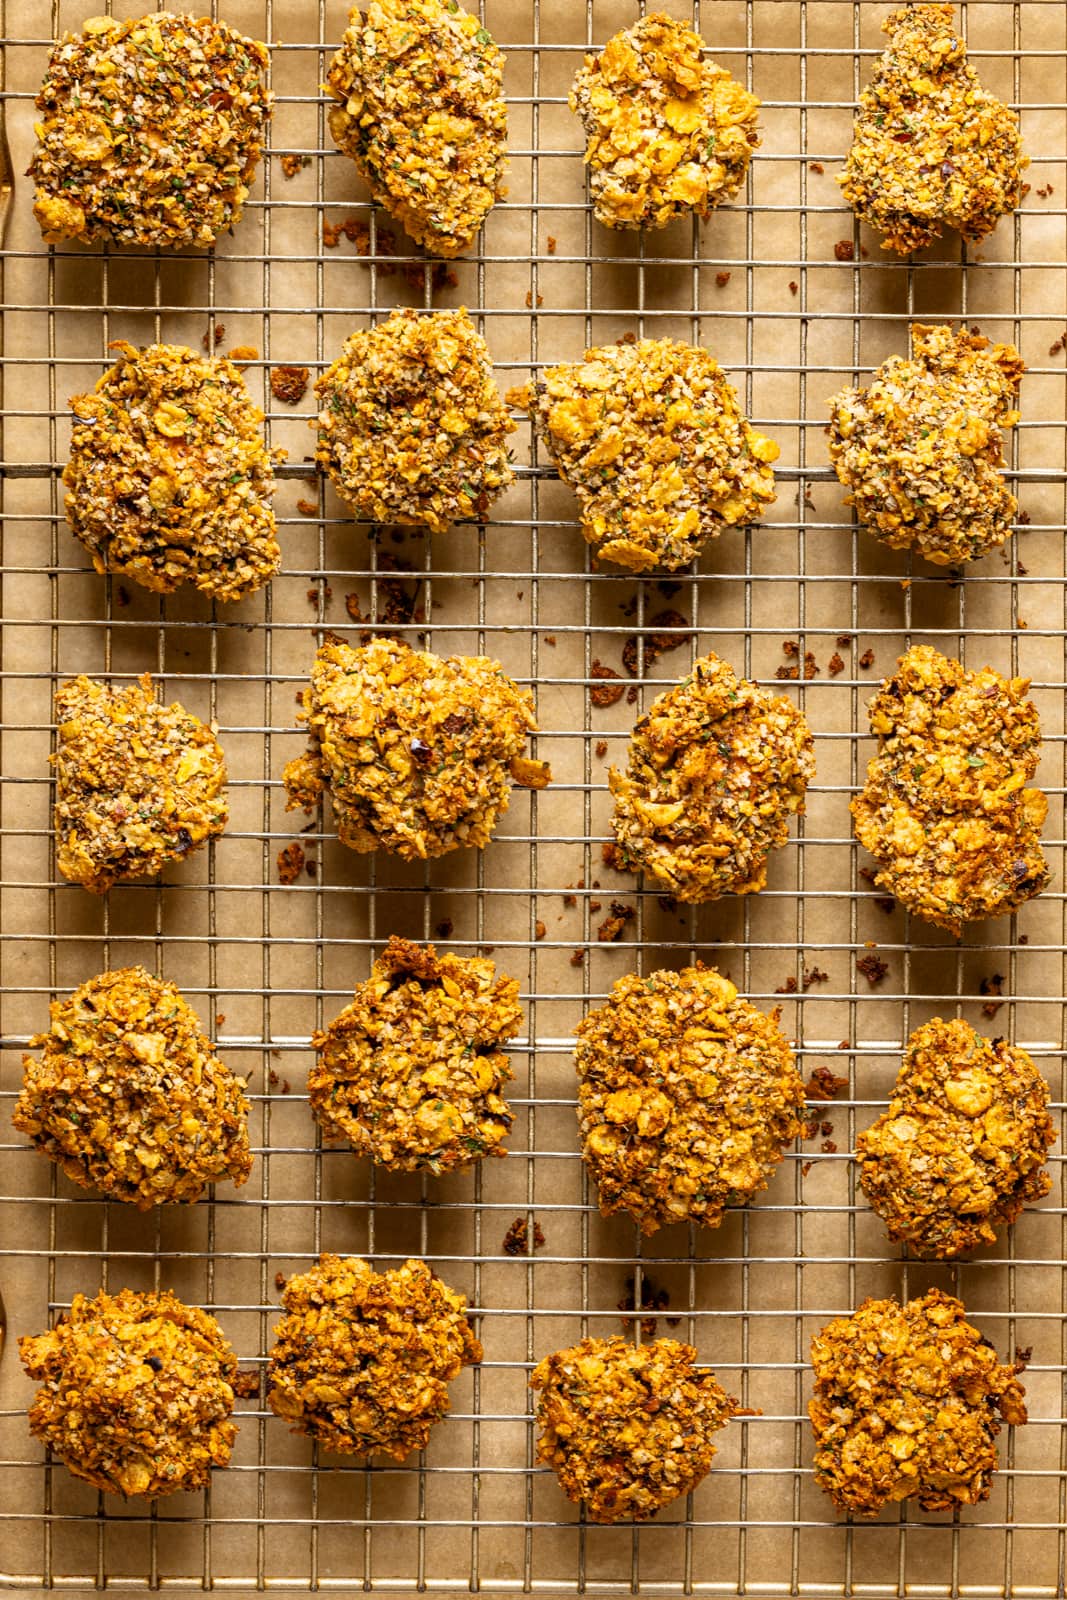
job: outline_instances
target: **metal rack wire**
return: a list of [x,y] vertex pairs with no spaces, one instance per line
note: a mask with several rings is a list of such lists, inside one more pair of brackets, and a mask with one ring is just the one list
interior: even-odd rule
[[[41,247],[21,184],[4,255],[2,794],[4,1046],[0,1102],[9,1111],[27,1037],[44,1023],[48,999],[104,968],[137,960],[177,981],[217,1034],[221,1055],[250,1077],[257,1165],[248,1188],[173,1215],[131,1217],[72,1188],[1,1128],[0,1277],[13,1335],[37,1330],[80,1289],[161,1284],[215,1310],[248,1368],[262,1368],[283,1276],[326,1249],[428,1259],[476,1308],[487,1360],[455,1385],[453,1414],[422,1457],[395,1468],[320,1461],[255,1399],[242,1403],[235,1459],[205,1494],[116,1507],[45,1460],[25,1431],[26,1385],[9,1344],[0,1369],[0,1583],[7,1587],[586,1593],[1055,1595],[1067,1573],[1067,1437],[1062,1420],[1067,1350],[1067,1170],[1056,1152],[1054,1193],[997,1247],[951,1269],[899,1261],[858,1196],[847,1152],[884,1100],[907,1032],[940,1011],[1019,1039],[1041,1060],[1064,1114],[1064,960],[1065,424],[1065,6],[996,0],[963,8],[983,78],[1020,109],[1034,165],[1024,208],[975,254],[950,241],[919,266],[883,257],[840,205],[833,177],[886,7],[849,0],[722,0],[690,10],[717,57],[763,96],[763,139],[744,196],[709,222],[638,240],[610,237],[591,220],[566,91],[582,51],[634,17],[625,0],[485,0],[483,18],[508,54],[512,186],[452,286],[435,293],[418,256],[397,261],[351,170],[331,148],[316,90],[345,19],[335,0],[232,0],[226,19],[276,43],[274,144],[241,226],[214,254],[179,258]],[[467,305],[485,330],[503,382],[632,329],[704,340],[731,372],[756,423],[782,441],[779,499],[761,530],[724,537],[676,588],[590,571],[567,494],[524,431],[515,436],[520,479],[489,526],[427,540],[357,530],[308,469],[310,397],[294,413],[270,398],[271,365],[326,365],[353,324],[399,304]],[[762,1202],[709,1233],[672,1229],[642,1243],[627,1224],[599,1219],[576,1153],[569,1042],[577,1019],[623,973],[699,956],[720,964],[757,1003],[781,1004],[806,1072],[826,1064],[849,1079],[818,1137],[793,1151]],[[162,601],[91,574],[61,515],[68,397],[97,378],[112,337],[199,342],[225,323],[222,346],[255,345],[247,373],[290,460],[278,499],[285,571],[266,594],[222,612],[181,596]],[[543,795],[519,796],[483,858],[438,861],[425,873],[344,852],[323,822],[285,814],[279,771],[297,745],[293,701],[324,629],[357,633],[345,596],[384,625],[404,585],[404,637],[497,656],[539,695],[540,753],[557,775]],[[865,697],[911,638],[1032,676],[1043,720],[1052,886],[1016,919],[970,928],[960,944],[880,907],[850,833],[847,805],[866,756]],[[449,1181],[391,1178],[317,1142],[302,1091],[310,1031],[335,1015],[390,932],[486,950],[522,983],[529,1027],[514,1049],[516,1122],[509,1159]],[[901,1508],[868,1526],[842,1520],[811,1482],[806,1366],[809,1335],[869,1293],[917,1292],[933,1281],[956,1291],[1001,1351],[1030,1345],[1031,1426],[1006,1438],[991,1501],[954,1520]],[[605,771],[655,687],[711,647],[763,682],[810,651],[820,672],[791,686],[815,728],[819,769],[806,816],[759,898],[682,911],[604,868]],[[1030,367],[1011,464],[1029,527],[961,582],[894,556],[850,526],[820,438],[830,393],[904,345],[909,319],[960,316],[1018,344]],[[670,1295],[658,1328],[690,1339],[752,1412],[727,1429],[714,1473],[689,1500],[644,1529],[587,1527],[534,1462],[527,1375],[536,1357],[587,1332],[612,1332],[649,1285]],[[218,720],[233,779],[231,829],[217,847],[160,886],[122,887],[102,902],[56,880],[49,836],[51,691],[72,670],[123,677],[148,668],[166,695]],[[84,7],[0,4],[6,113],[18,172],[32,142],[32,100],[51,38]],[[544,1228],[545,1246],[523,1259],[504,1256],[501,1238],[517,1215]],[[668,631],[677,646],[627,677],[621,647]],[[322,222],[364,220],[370,253],[322,245]],[[274,858],[298,838],[316,874],[282,887]],[[610,708],[591,700],[597,661],[618,669],[628,692]],[[613,899],[635,910],[618,944],[596,938]],[[287,180],[281,155],[310,159]]]

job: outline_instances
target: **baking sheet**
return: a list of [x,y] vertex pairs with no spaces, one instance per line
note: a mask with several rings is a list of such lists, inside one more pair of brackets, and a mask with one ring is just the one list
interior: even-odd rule
[[[603,231],[586,209],[579,130],[564,101],[583,47],[634,20],[623,0],[485,0],[484,20],[508,54],[511,187],[452,286],[436,292],[321,236],[322,220],[371,219],[364,188],[327,139],[316,90],[345,21],[336,2],[231,0],[225,18],[275,42],[273,147],[240,227],[211,257],[42,247],[21,178],[4,254],[3,875],[0,1279],[10,1330],[0,1369],[0,1583],[16,1589],[120,1587],[530,1591],[553,1593],[1053,1594],[1063,1589],[1065,1232],[1062,1152],[1052,1193],[999,1245],[956,1267],[904,1264],[858,1196],[848,1150],[883,1102],[908,1031],[931,1015],[959,1014],[1034,1051],[1063,1113],[1065,352],[1065,8],[1059,4],[968,4],[967,31],[986,83],[1022,108],[1032,191],[978,252],[948,240],[914,265],[886,256],[841,206],[833,177],[847,144],[856,89],[880,44],[881,4],[667,1],[763,99],[763,139],[744,196],[704,224],[681,223],[645,239]],[[322,485],[302,482],[312,408],[270,401],[271,364],[328,364],[351,328],[397,304],[466,305],[479,317],[504,385],[624,332],[703,340],[729,370],[758,426],[782,442],[778,499],[760,530],[723,536],[675,590],[589,569],[570,493],[553,479],[524,422],[514,441],[520,476],[485,530],[373,540]],[[280,1298],[276,1283],[325,1249],[370,1254],[379,1265],[420,1253],[475,1306],[487,1359],[455,1383],[453,1418],[402,1468],[319,1457],[255,1399],[241,1402],[234,1460],[205,1493],[123,1506],[74,1481],[28,1438],[13,1336],[38,1330],[80,1290],[161,1284],[215,1310],[247,1369],[262,1366]],[[710,1233],[670,1229],[643,1243],[625,1220],[600,1220],[577,1155],[569,1042],[576,1022],[623,971],[682,964],[696,955],[720,965],[758,1004],[780,1004],[806,1073],[823,1064],[850,1079],[822,1134],[791,1151],[763,1200]],[[345,597],[384,615],[396,558],[414,567],[423,616],[404,631],[440,651],[486,651],[538,692],[539,740],[557,781],[540,796],[519,792],[488,851],[416,867],[347,853],[324,825],[285,812],[280,770],[300,745],[294,702],[324,628],[355,637]],[[66,400],[100,375],[109,339],[199,341],[214,324],[261,354],[246,370],[291,463],[277,498],[285,569],[266,594],[215,612],[197,597],[158,598],[95,576],[62,519],[59,478],[69,433]],[[970,927],[963,942],[879,908],[849,831],[848,798],[869,752],[863,704],[909,639],[1032,676],[1043,723],[1051,886],[1015,918]],[[256,1167],[245,1189],[151,1219],[76,1191],[8,1129],[24,1038],[45,1023],[48,1000],[103,968],[137,961],[177,981],[251,1086]],[[448,1180],[392,1177],[318,1143],[303,1093],[310,1031],[337,1013],[390,933],[432,937],[466,953],[485,947],[522,985],[529,1030],[513,1049],[516,1119],[509,1158]],[[748,674],[773,683],[787,639],[814,656],[819,675],[790,687],[814,725],[818,766],[806,816],[759,897],[676,911],[603,867],[607,769],[652,693],[712,647]],[[1001,1352],[1030,1346],[1031,1426],[1002,1438],[1002,1467],[989,1502],[954,1520],[903,1507],[853,1527],[811,1483],[806,1346],[818,1325],[872,1293],[919,1292],[933,1282],[956,1292]],[[906,345],[908,319],[964,316],[992,336],[1015,340],[1029,365],[1012,462],[1028,527],[959,583],[858,535],[828,470],[823,428],[829,394]],[[634,1271],[670,1294],[669,1315],[754,1414],[726,1429],[714,1472],[695,1494],[643,1529],[587,1527],[534,1458],[527,1371],[550,1348],[618,1329]],[[233,781],[227,836],[159,885],[122,886],[103,901],[56,880],[49,831],[52,687],[72,671],[126,676],[147,669],[194,711],[217,718]],[[56,28],[80,24],[86,7],[6,0],[6,105],[16,173],[32,147],[32,100]],[[589,704],[592,663],[621,667],[626,639],[658,632],[669,609],[690,634],[611,709]],[[537,1217],[547,1241],[532,1261],[505,1257],[501,1240],[515,1216]],[[276,853],[298,835],[318,874],[281,886]],[[596,938],[614,898],[636,911],[617,944]],[[874,987],[857,967],[873,941],[888,970]],[[288,180],[281,155],[311,158]]]

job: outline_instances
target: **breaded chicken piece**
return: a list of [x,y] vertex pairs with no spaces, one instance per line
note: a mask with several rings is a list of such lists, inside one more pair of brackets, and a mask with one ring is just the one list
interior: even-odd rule
[[260,432],[264,413],[253,403],[237,367],[225,357],[203,356],[181,346],[155,345],[140,351],[120,340],[111,347],[121,352],[115,364],[98,382],[93,392],[71,398],[74,420],[69,459],[63,475],[67,519],[99,571],[122,575],[155,592],[170,593],[187,581],[215,600],[233,601],[252,593],[277,572],[281,560],[272,505],[274,464],[285,452],[268,452]]
[[181,860],[223,833],[228,819],[227,776],[223,753],[213,731],[177,702],[165,708],[153,696],[151,678],[147,675],[117,690],[84,675],[64,682],[56,692],[57,748],[54,757],[56,789],[54,824],[58,870],[65,878],[99,894],[115,883],[157,874],[168,861]]
[[67,33],[55,44],[37,101],[36,147],[29,170],[36,192],[34,211],[46,242],[103,239],[146,247],[210,246],[239,219],[264,146],[273,100],[262,79],[270,58],[267,47],[210,18],[160,12],[126,21],[106,16],[89,17],[80,34]]
[[313,809],[328,788],[340,838],[350,849],[365,853],[381,848],[410,860],[437,857],[457,848],[484,847],[509,801],[511,782],[537,789],[551,780],[548,766],[521,756],[527,735],[536,729],[530,692],[520,690],[495,662],[479,657],[439,657],[383,636],[356,650],[342,642],[325,645],[318,650],[303,700],[310,739],[307,753],[289,762],[282,777],[289,794],[288,808]]
[[503,88],[503,57],[487,30],[455,0],[369,0],[364,17],[355,7],[341,45],[330,66],[325,87],[336,103],[327,118],[335,144],[354,162],[376,198],[415,241],[437,256],[453,257],[468,248],[502,190],[507,163],[507,111]]
[[804,1091],[792,1053],[778,1026],[778,1013],[764,1014],[738,995],[736,987],[716,971],[699,967],[618,978],[606,1004],[589,1012],[577,1029],[578,1114],[583,1157],[598,1186],[600,1210],[605,1215],[627,1209],[646,1235],[671,1222],[691,1220],[712,1228],[721,1222],[725,1206],[744,1204],[766,1186],[786,1147],[800,1132]]
[[998,1229],[1014,1222],[1025,1206],[1048,1193],[1052,1182],[1043,1165],[1057,1135],[1049,1111],[1050,1088],[1027,1052],[1003,1040],[981,1037],[967,1021],[934,1019],[912,1032],[887,1110],[856,1140],[861,1183],[868,1202],[887,1224],[891,1240],[905,1242],[920,1256],[948,1259],[996,1240]]
[[1019,1425],[1027,1421],[1023,1387],[1016,1378],[1022,1364],[1001,1366],[991,1345],[966,1319],[962,1303],[937,1289],[901,1305],[895,1299],[867,1299],[853,1315],[833,1320],[812,1340],[811,1355],[816,1387],[808,1409],[815,1436],[815,1479],[841,1511],[871,1517],[885,1505],[914,1498],[924,1511],[945,1511],[987,1500],[997,1461],[996,1439],[1003,1421]]
[[1036,709],[1027,696],[1030,679],[1006,679],[990,667],[972,673],[929,646],[915,646],[899,659],[895,674],[885,681],[868,706],[868,717],[880,751],[869,761],[865,786],[851,803],[858,839],[879,863],[875,883],[916,914],[958,934],[965,923],[1007,914],[1041,891],[1050,875],[1038,835],[1047,813],[1047,799],[1040,790],[1024,787],[1036,771],[1040,754],[1040,727]]
[[589,1519],[597,1523],[648,1520],[669,1503],[693,1490],[708,1473],[717,1448],[712,1436],[733,1417],[738,1403],[724,1392],[710,1370],[695,1367],[696,1349],[670,1339],[657,1339],[636,1347],[618,1338],[584,1338],[578,1345],[549,1354],[534,1368],[529,1385],[537,1392],[538,1460],[554,1469],[563,1492],[574,1502],[584,1502]]
[[993,229],[1000,217],[1015,210],[1021,199],[1021,173],[1029,162],[1022,152],[1018,116],[979,83],[961,36],[956,32],[952,4],[906,5],[881,23],[891,40],[862,95],[845,170],[837,179],[856,214],[883,235],[883,247],[904,254],[924,248],[949,226],[969,240],[979,241]]
[[752,523],[775,497],[772,464],[780,454],[778,444],[758,433],[741,413],[735,392],[716,361],[703,349],[669,339],[647,340],[588,349],[582,361],[548,368],[535,383],[508,392],[508,402],[530,413],[561,477],[579,496],[583,535],[597,557],[636,572],[684,569],[723,528]]
[[467,1321],[465,1298],[444,1285],[423,1261],[412,1260],[379,1275],[363,1260],[324,1253],[315,1266],[289,1280],[283,1294],[284,1316],[276,1330],[268,1368],[268,1402],[277,1415],[329,1451],[342,1454],[383,1453],[398,1461],[427,1445],[431,1429],[450,1409],[448,1385],[466,1366],[482,1361],[482,1350]]
[[912,358],[892,356],[876,370],[867,389],[847,387],[830,400],[830,459],[861,524],[893,549],[908,549],[941,566],[976,559],[1001,545],[1009,535],[1018,504],[1004,482],[1003,429],[1013,428],[1020,419],[1016,404],[1025,366],[1014,346],[997,344],[963,329],[916,324],[911,328]]
[[513,1074],[503,1047],[519,1030],[522,1020],[516,980],[498,976],[490,958],[465,958],[394,936],[374,964],[370,978],[356,989],[354,1001],[311,1040],[318,1057],[307,1078],[311,1109],[328,1139],[347,1139],[354,1151],[391,1170],[439,1173],[465,1168],[486,1155],[500,1155],[514,1117],[501,1091]]
[[626,772],[609,769],[609,786],[614,797],[612,862],[618,869],[646,873],[680,901],[701,902],[729,894],[756,893],[765,886],[768,854],[786,842],[789,816],[803,811],[806,786],[814,774],[813,739],[805,718],[791,702],[737,676],[729,664],[710,653],[696,662],[688,679],[659,695],[631,733]]
[[85,982],[70,997],[52,1002],[50,1030],[30,1038],[30,1048],[43,1051],[41,1060],[25,1055],[23,1087],[13,1114],[13,1123],[76,1184],[146,1210],[165,1203],[189,1203],[198,1199],[207,1185],[228,1178],[243,1185],[251,1171],[245,1084],[218,1059],[195,1014],[174,984],[154,977],[140,966],[106,972]]
[[213,1466],[226,1466],[238,1431],[232,1420],[237,1359],[214,1318],[204,1311],[187,1306],[168,1290],[142,1293],[125,1288],[114,1296],[101,1291],[93,1300],[78,1294],[50,1332],[19,1338],[20,1358],[28,1376],[42,1385],[29,1409],[30,1432],[53,1451],[73,1475],[107,1492],[148,1498],[204,1488]]
[[605,226],[622,229],[662,228],[677,216],[693,211],[702,218],[738,193],[759,140],[756,123],[760,101],[703,52],[703,41],[690,27],[662,13],[654,13],[614,35],[599,54],[586,55],[569,95],[569,107],[579,116],[587,137],[586,159],[595,214]]
[[514,481],[506,438],[516,429],[497,390],[487,345],[462,309],[422,314],[406,308],[395,311],[381,324],[351,334],[340,356],[315,383],[321,410],[310,424],[318,433],[317,459],[358,517],[370,521],[423,526],[441,532],[459,519],[486,518],[495,499]]

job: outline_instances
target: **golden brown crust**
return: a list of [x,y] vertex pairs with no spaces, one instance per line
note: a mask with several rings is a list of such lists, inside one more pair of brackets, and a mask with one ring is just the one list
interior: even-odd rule
[[327,1449],[342,1454],[384,1453],[399,1461],[427,1444],[432,1426],[446,1415],[450,1407],[448,1384],[465,1366],[480,1362],[483,1352],[466,1319],[466,1300],[435,1277],[424,1262],[410,1259],[400,1267],[379,1275],[363,1260],[324,1254],[312,1269],[290,1279],[282,1296],[286,1314],[277,1328],[269,1363],[268,1401],[276,1414]]
[[747,172],[751,154],[759,142],[755,121],[760,101],[703,52],[703,41],[692,29],[662,13],[654,13],[614,35],[599,54],[586,56],[570,92],[569,105],[581,119],[587,138],[586,155],[595,214],[605,226],[624,229],[661,228],[677,216],[692,211],[701,217],[735,196]]
[[701,902],[729,893],[747,894],[764,888],[769,851],[786,843],[789,815],[803,811],[806,785],[814,773],[813,740],[805,719],[792,703],[738,677],[727,663],[710,653],[695,663],[690,677],[658,697],[631,735],[626,773],[610,768],[609,782],[615,801],[612,825],[615,834],[614,863],[622,870],[647,872],[679,900]]
[[1005,484],[1002,428],[1013,428],[1020,418],[1015,406],[1025,365],[1013,346],[996,344],[963,329],[916,324],[911,327],[912,357],[891,357],[876,370],[867,389],[845,388],[830,401],[829,449],[834,468],[862,525],[892,548],[913,550],[935,564],[951,564],[976,559],[1001,545],[1010,533],[1018,503]]
[[696,1349],[666,1338],[635,1346],[617,1337],[609,1339],[588,1338],[544,1358],[533,1371],[529,1384],[537,1393],[536,1412],[540,1431],[536,1457],[555,1471],[561,1487],[571,1501],[584,1501],[590,1520],[600,1523],[647,1520],[672,1501],[694,1489],[710,1470],[716,1447],[712,1436],[734,1416],[737,1403],[723,1391],[710,1370],[695,1368]]
[[278,571],[281,559],[272,507],[274,461],[285,452],[268,452],[260,432],[264,413],[253,404],[238,369],[227,358],[202,356],[180,346],[156,345],[140,350],[120,340],[118,360],[91,392],[71,398],[74,420],[69,460],[63,475],[67,520],[90,554],[97,571],[119,573],[156,592],[170,593],[187,581],[216,600],[233,601],[250,594]]
[[583,1156],[598,1186],[601,1213],[628,1210],[646,1234],[667,1223],[689,1219],[713,1228],[721,1222],[725,1206],[744,1204],[765,1187],[786,1146],[800,1133],[804,1091],[791,1051],[778,1026],[777,1013],[769,1017],[738,996],[735,986],[710,968],[657,971],[646,978],[631,973],[616,981],[607,1004],[591,1011],[578,1026],[575,1058],[579,1079],[579,1119]]
[[863,790],[851,801],[857,837],[880,864],[875,882],[913,912],[958,934],[965,922],[1007,914],[1041,891],[1049,876],[1038,833],[1048,811],[1042,791],[1023,787],[1036,771],[1040,752],[1040,728],[1035,707],[1028,697],[1029,679],[1005,679],[991,667],[973,673],[928,646],[915,646],[899,659],[895,674],[885,681],[868,706],[870,724],[879,741],[879,752],[870,760]]
[[522,1021],[516,980],[496,976],[494,963],[486,958],[465,958],[394,936],[345,1010],[311,1040],[318,1057],[307,1078],[311,1107],[327,1138],[348,1140],[354,1151],[391,1170],[441,1173],[466,1167],[486,1155],[504,1155],[503,1143],[514,1117],[501,1091],[513,1072],[501,1046],[518,1032]]
[[502,190],[507,163],[507,111],[503,88],[503,58],[488,31],[455,0],[370,0],[364,17],[353,7],[348,28],[330,67],[325,88],[337,103],[329,113],[330,132],[341,151],[355,162],[375,198],[400,222],[410,237],[439,256],[452,257],[468,247]]
[[244,1084],[215,1055],[197,1017],[174,984],[155,978],[139,966],[102,973],[52,1005],[50,1030],[30,1039],[30,1048],[44,1051],[41,1060],[25,1055],[23,1087],[13,1114],[13,1124],[58,1164],[73,1182],[144,1210],[165,1203],[188,1203],[198,1199],[207,1184],[228,1178],[240,1186],[251,1171]]
[[983,1038],[966,1021],[935,1018],[912,1033],[887,1110],[856,1140],[861,1183],[869,1203],[887,1224],[890,1236],[925,1257],[951,1258],[996,1239],[998,1229],[1015,1221],[1025,1205],[1048,1193],[1052,1182],[1043,1165],[1057,1134],[1048,1110],[1049,1087],[1027,1052],[1003,1040]]
[[269,59],[267,47],[212,19],[163,12],[127,21],[101,16],[88,18],[80,34],[66,33],[55,45],[38,99],[37,144],[29,172],[36,186],[34,211],[46,242],[101,238],[144,246],[208,246],[238,221],[263,148],[272,102],[262,78]]
[[1021,201],[1021,174],[1028,161],[1022,153],[1018,117],[980,84],[954,23],[954,9],[949,3],[902,7],[881,24],[891,41],[862,94],[845,170],[837,179],[858,216],[884,235],[883,247],[903,254],[923,248],[950,226],[970,240],[980,240]]
[[209,1480],[211,1467],[227,1464],[237,1431],[232,1417],[237,1360],[213,1316],[185,1305],[170,1292],[140,1293],[125,1288],[114,1296],[102,1292],[91,1300],[79,1294],[49,1333],[19,1339],[20,1358],[28,1376],[42,1384],[29,1410],[30,1432],[53,1450],[73,1475],[105,1491],[146,1498],[202,1488]]
[[1019,1425],[1028,1420],[1017,1366],[1001,1366],[991,1345],[965,1319],[964,1306],[956,1299],[935,1289],[901,1306],[896,1300],[866,1300],[855,1314],[831,1322],[811,1341],[816,1390],[808,1408],[815,1436],[815,1479],[842,1511],[872,1517],[886,1504],[914,1498],[925,1511],[942,1511],[987,1500],[997,1460],[996,1440],[1002,1420]]
[[65,681],[56,692],[55,707],[58,730],[54,819],[58,868],[63,877],[101,894],[115,883],[158,873],[167,861],[180,860],[223,833],[228,817],[225,758],[213,732],[177,702],[165,708],[154,699],[149,675],[118,689],[84,676]]

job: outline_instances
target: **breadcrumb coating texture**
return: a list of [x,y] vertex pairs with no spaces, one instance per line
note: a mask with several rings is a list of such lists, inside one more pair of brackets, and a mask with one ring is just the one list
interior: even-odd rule
[[503,88],[504,59],[488,31],[455,0],[370,0],[364,16],[354,7],[343,41],[331,64],[325,87],[335,102],[327,121],[337,147],[354,161],[377,201],[402,225],[411,238],[439,256],[453,257],[468,247],[503,189],[507,140],[507,111]]
[[55,45],[37,101],[36,147],[28,173],[36,187],[34,211],[46,243],[101,238],[148,247],[209,246],[239,219],[264,146],[273,100],[262,79],[269,60],[268,48],[221,22],[164,12],[126,21],[104,16],[89,17],[80,34],[66,33]]
[[990,666],[973,673],[929,646],[915,646],[899,659],[895,674],[885,681],[868,706],[868,718],[880,750],[869,762],[864,787],[851,803],[858,838],[879,864],[875,882],[916,914],[958,934],[965,923],[1007,914],[1041,891],[1050,875],[1038,835],[1048,810],[1043,792],[1024,786],[1036,771],[1040,754],[1040,726],[1026,678],[1005,679]]
[[582,361],[548,368],[536,383],[509,392],[508,401],[530,413],[559,473],[579,497],[583,535],[597,557],[637,572],[653,569],[673,571],[686,567],[723,528],[751,523],[775,497],[772,464],[780,454],[778,444],[758,433],[740,412],[735,391],[707,351],[667,338],[609,345],[587,350]]
[[260,433],[264,413],[252,403],[239,370],[225,357],[205,357],[181,346],[155,345],[140,351],[120,340],[118,360],[91,392],[71,398],[74,420],[68,464],[63,473],[68,522],[91,556],[96,571],[125,575],[153,592],[170,593],[187,581],[214,599],[231,602],[250,594],[277,572],[281,559],[272,506],[274,461],[285,453],[268,451]]
[[115,883],[158,873],[168,861],[180,860],[222,834],[229,818],[224,755],[212,731],[176,701],[166,708],[154,700],[150,675],[117,690],[84,675],[64,682],[56,692],[57,750],[52,758],[56,774],[55,829],[58,869],[65,878],[101,894]]
[[988,235],[1000,217],[1015,210],[1021,199],[1021,173],[1029,162],[1022,152],[1018,116],[981,85],[955,26],[952,5],[903,6],[881,24],[891,41],[862,94],[845,170],[837,179],[856,214],[883,235],[883,247],[904,254],[924,248],[948,226],[974,242]]
[[383,1453],[398,1461],[427,1445],[431,1429],[450,1409],[448,1385],[465,1366],[481,1362],[482,1350],[467,1321],[465,1298],[443,1284],[423,1261],[413,1260],[380,1275],[361,1259],[324,1253],[312,1269],[290,1279],[283,1293],[284,1316],[277,1329],[268,1367],[268,1400],[275,1413],[328,1450],[344,1454]]
[[495,499],[514,481],[506,439],[515,429],[496,387],[488,348],[462,309],[422,314],[406,308],[394,311],[383,324],[351,334],[341,355],[315,383],[321,409],[310,425],[318,430],[317,458],[358,517],[371,521],[424,526],[440,532],[459,519],[486,517]]
[[439,657],[382,636],[357,650],[341,642],[324,645],[317,653],[303,706],[311,740],[308,752],[287,764],[282,778],[289,794],[288,808],[313,809],[328,788],[341,841],[360,853],[381,848],[409,860],[437,857],[457,848],[484,847],[509,801],[511,782],[539,788],[551,777],[546,765],[520,756],[527,736],[535,727],[531,694],[518,688],[496,663],[481,657]]
[[174,984],[155,978],[140,966],[102,973],[50,1007],[50,1029],[30,1039],[30,1048],[43,1051],[41,1059],[25,1055],[23,1086],[12,1121],[77,1184],[146,1210],[163,1203],[195,1202],[208,1184],[228,1178],[240,1186],[251,1172],[244,1079],[234,1077],[214,1053],[196,1015]]
[[312,1111],[328,1138],[348,1140],[354,1151],[391,1170],[441,1173],[466,1167],[486,1155],[504,1155],[503,1143],[514,1117],[501,1091],[513,1072],[502,1048],[522,1027],[516,980],[497,976],[493,961],[485,958],[465,958],[394,936],[347,1008],[311,1040],[318,1057],[307,1078]]
[[998,1229],[1015,1221],[1025,1205],[1047,1194],[1052,1182],[1043,1165],[1056,1136],[1049,1110],[1049,1087],[1028,1053],[1002,1039],[983,1038],[967,1021],[935,1018],[911,1034],[888,1108],[856,1141],[861,1183],[869,1204],[886,1222],[891,1239],[906,1242],[918,1255],[948,1259],[996,1240]]
[[808,1409],[815,1436],[815,1479],[842,1511],[873,1517],[883,1506],[914,1498],[924,1511],[944,1511],[987,1500],[997,1461],[996,1439],[1003,1421],[1018,1425],[1028,1421],[1018,1366],[1001,1366],[991,1345],[965,1318],[965,1309],[958,1300],[935,1289],[902,1305],[893,1299],[865,1301],[855,1314],[832,1321],[813,1339],[811,1349],[816,1388]]
[[778,1026],[778,1013],[766,1015],[738,996],[736,987],[716,971],[699,967],[658,971],[646,978],[631,973],[616,981],[606,1004],[589,1012],[577,1029],[578,1113],[583,1156],[597,1184],[601,1213],[628,1210],[647,1235],[666,1223],[688,1220],[717,1227],[727,1206],[744,1204],[765,1187],[786,1146],[800,1133],[804,1091],[792,1053]]
[[19,1338],[20,1357],[27,1374],[41,1385],[29,1410],[29,1431],[51,1449],[73,1475],[104,1491],[148,1498],[205,1487],[212,1466],[226,1466],[237,1432],[232,1417],[237,1360],[213,1316],[184,1304],[169,1291],[141,1293],[125,1288],[114,1296],[101,1292],[93,1300],[76,1293],[70,1311],[61,1315],[51,1332]]
[[690,677],[659,696],[631,732],[626,773],[610,768],[609,783],[613,798],[614,863],[619,869],[648,873],[680,901],[701,902],[729,893],[748,894],[765,887],[768,854],[786,842],[789,816],[803,811],[806,785],[814,774],[813,739],[805,719],[792,703],[738,677],[729,665],[711,653],[695,662]]
[[1002,428],[1014,428],[1020,417],[1015,407],[1025,366],[1013,345],[991,344],[983,337],[945,326],[912,326],[912,358],[890,357],[874,374],[868,389],[844,388],[830,401],[829,454],[861,524],[892,548],[913,550],[933,563],[945,565],[976,559],[1001,545],[1009,535],[1018,503],[1005,484]]
[[584,1501],[589,1518],[596,1523],[649,1520],[664,1506],[695,1488],[709,1471],[717,1448],[712,1436],[733,1417],[738,1403],[723,1391],[711,1371],[695,1367],[696,1349],[670,1339],[657,1339],[636,1347],[617,1337],[608,1339],[590,1338],[545,1357],[534,1370],[529,1385],[537,1392],[538,1460],[553,1469],[565,1494],[574,1502]]
[[579,116],[587,137],[586,159],[595,214],[605,226],[621,229],[662,228],[677,216],[693,211],[701,218],[736,194],[747,172],[753,148],[759,144],[756,122],[760,101],[703,52],[703,40],[692,29],[662,13],[651,14],[611,38],[600,53],[586,56],[569,95],[569,107]]

